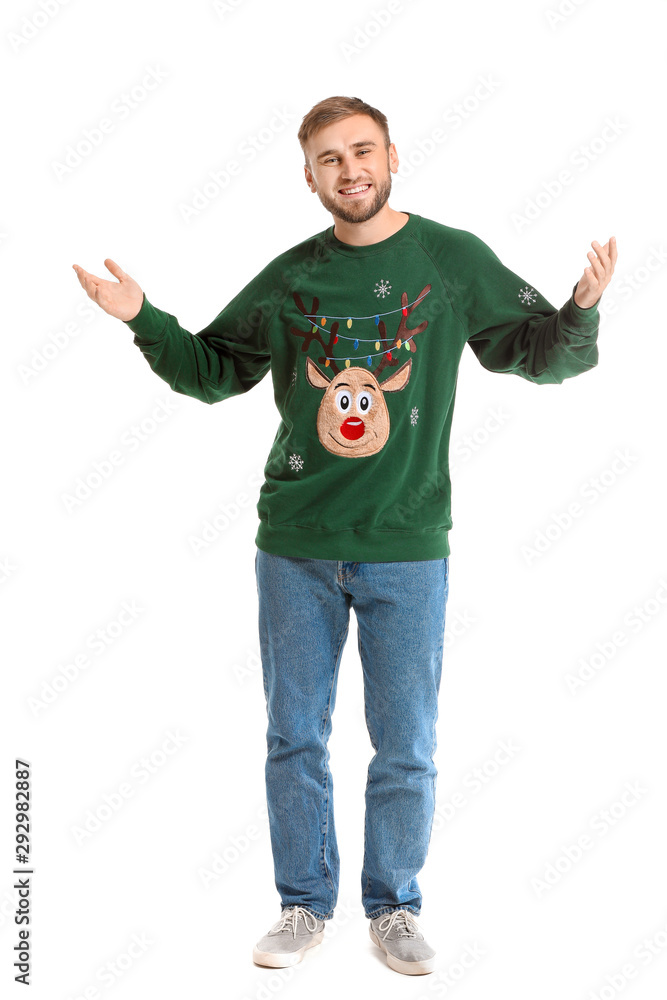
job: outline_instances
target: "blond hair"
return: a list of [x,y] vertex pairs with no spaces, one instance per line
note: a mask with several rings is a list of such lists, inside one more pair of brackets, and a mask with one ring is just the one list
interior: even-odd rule
[[306,166],[311,167],[306,153],[305,146],[309,139],[326,126],[332,123],[357,114],[365,114],[372,118],[380,128],[384,137],[385,150],[389,150],[390,140],[387,118],[382,112],[356,97],[336,96],[324,99],[313,106],[303,119],[298,132],[298,139],[304,154]]

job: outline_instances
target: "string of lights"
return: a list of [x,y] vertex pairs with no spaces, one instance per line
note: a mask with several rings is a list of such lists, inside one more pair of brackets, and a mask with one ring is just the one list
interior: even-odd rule
[[[313,327],[313,332],[319,333],[319,328],[313,321],[319,318],[321,327],[325,327],[328,320],[346,320],[347,328],[351,328],[354,320],[359,321],[363,320],[374,319],[375,325],[379,325],[380,317],[392,315],[401,312],[403,316],[408,316],[408,309],[417,304],[429,292],[425,292],[411,303],[385,312],[363,316],[333,316],[326,314],[305,314],[306,318],[310,320]],[[372,359],[384,355],[390,360],[392,359],[391,349],[384,351],[380,351],[380,341],[375,338],[357,338],[336,334],[333,341],[334,345],[339,339],[353,341],[353,349],[358,350],[360,340],[364,343],[375,342],[375,352],[367,355],[366,362],[369,367],[372,363]],[[326,357],[325,366],[329,366],[331,361],[345,361],[345,367],[349,367],[351,359],[347,357]],[[396,343],[397,350],[404,346],[410,351],[409,342],[414,338],[410,337],[404,340],[398,339]]]

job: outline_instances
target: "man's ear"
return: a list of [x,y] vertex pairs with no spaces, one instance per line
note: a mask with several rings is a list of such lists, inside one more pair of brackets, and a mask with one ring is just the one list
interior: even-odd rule
[[399,163],[398,155],[394,143],[390,143],[389,150],[389,155],[390,169],[392,173],[396,173],[398,169]]

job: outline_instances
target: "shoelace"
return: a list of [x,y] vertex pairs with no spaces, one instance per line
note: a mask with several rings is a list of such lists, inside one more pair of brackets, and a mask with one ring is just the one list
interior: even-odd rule
[[[291,922],[293,935],[296,939],[297,929],[297,925],[299,917],[303,918],[306,927],[308,931],[312,932],[317,929],[317,920],[310,912],[299,906],[286,908],[281,918],[271,930],[270,933],[279,933],[287,929]],[[314,926],[309,926],[308,919],[314,921]]]
[[395,923],[398,928],[398,936],[412,938],[416,937],[419,932],[419,928],[413,916],[407,911],[403,909],[395,909],[391,914],[387,914],[383,920],[377,926],[377,931],[387,930],[383,937],[383,941],[387,937]]

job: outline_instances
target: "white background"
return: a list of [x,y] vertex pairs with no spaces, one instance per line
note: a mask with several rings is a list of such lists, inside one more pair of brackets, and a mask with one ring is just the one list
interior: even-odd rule
[[[7,2],[2,9],[3,179],[0,250],[4,319],[2,504],[0,609],[3,621],[0,913],[0,977],[13,979],[13,760],[29,759],[33,776],[32,996],[39,998],[181,996],[244,998],[362,995],[485,998],[507,988],[515,998],[658,998],[667,986],[667,947],[664,639],[667,574],[664,522],[665,234],[664,171],[664,0],[480,3],[237,0],[229,3],[52,1],[48,17],[37,2]],[[438,727],[438,808],[428,860],[419,878],[424,901],[419,925],[437,950],[437,972],[414,980],[393,973],[369,938],[360,900],[365,772],[373,751],[366,731],[354,614],[342,662],[330,747],[341,863],[340,898],[323,946],[294,970],[278,973],[252,965],[252,946],[280,916],[264,805],[265,716],[259,655],[254,567],[257,487],[278,423],[270,376],[251,392],[212,407],[173,392],[152,373],[125,327],[87,299],[71,264],[110,278],[102,261],[110,256],[138,281],[151,301],[196,333],[271,259],[333,221],[306,186],[296,130],[313,103],[335,94],[358,96],[385,112],[406,176],[394,179],[390,206],[474,232],[511,268],[560,308],[582,274],[591,241],[618,237],[617,271],[602,300],[598,367],[561,385],[542,386],[483,370],[470,350],[462,356],[452,439],[453,490],[448,625]],[[180,209],[278,110],[289,122],[190,223]],[[124,462],[70,511],[63,497],[119,447]],[[114,130],[60,177],[58,163],[106,116]],[[197,556],[190,542],[225,506],[231,519]],[[122,115],[117,108],[152,69],[164,78]],[[573,694],[565,682],[598,652],[591,678]],[[218,854],[228,865],[206,888],[201,876]],[[558,194],[544,193],[565,168],[574,180]],[[126,784],[133,794],[105,813],[104,802]],[[89,644],[97,628],[114,638],[99,654]],[[506,763],[493,761],[502,740],[518,748]],[[162,399],[174,409],[160,424],[149,420]],[[484,429],[492,410],[507,414],[500,430]],[[590,845],[575,862],[565,855],[585,835]],[[136,608],[131,624],[116,626],[124,602]],[[454,457],[467,434],[476,444],[468,459]],[[541,531],[548,538],[540,555],[526,558]],[[482,79],[495,81],[492,95],[474,98]],[[438,126],[447,139],[420,155]],[[467,110],[458,127],[447,123],[456,104]],[[132,451],[133,429],[144,422],[144,440]],[[567,524],[561,517],[577,501],[581,515]],[[153,772],[145,782],[136,774],[147,757]],[[540,194],[532,220],[515,224]],[[99,810],[98,829],[76,838]],[[469,779],[478,766],[485,778],[477,791]],[[83,653],[88,667],[63,673]]]

